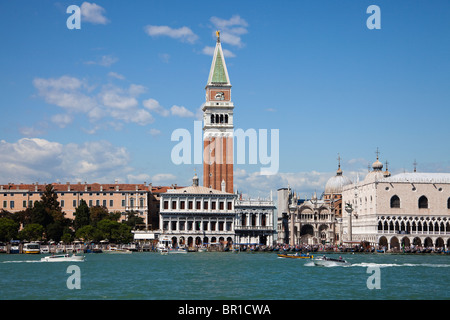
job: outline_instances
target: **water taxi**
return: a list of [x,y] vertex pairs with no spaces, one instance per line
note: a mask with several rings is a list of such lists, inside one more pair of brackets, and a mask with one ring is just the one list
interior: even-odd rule
[[71,262],[84,261],[84,256],[72,255],[67,254],[63,255],[55,255],[47,256],[43,258],[41,258],[40,262],[63,262],[67,261]]
[[313,255],[305,254],[301,254],[295,253],[297,254],[277,254],[278,257],[283,258],[287,258],[304,259],[313,259],[314,257]]
[[39,243],[31,242],[33,243],[28,243],[24,244],[23,251],[23,253],[28,254],[39,254],[40,252],[40,245]]
[[352,265],[341,257],[340,257],[337,259],[333,258],[329,258],[325,256],[321,257],[323,258],[315,259],[313,261],[314,265],[319,266],[347,266]]

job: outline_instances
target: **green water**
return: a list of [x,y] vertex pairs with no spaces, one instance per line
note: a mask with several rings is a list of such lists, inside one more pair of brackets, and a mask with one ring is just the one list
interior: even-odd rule
[[[0,255],[0,300],[19,299],[46,300],[51,299],[116,300],[129,299],[172,300],[291,300],[354,299],[358,300],[379,299],[385,300],[400,299],[435,300],[450,299],[450,256],[440,255],[347,254],[342,256],[350,262],[352,266],[316,267],[308,260],[279,258],[273,253],[211,253],[207,252],[169,255],[164,256],[157,253],[111,254],[86,254],[86,262],[40,262],[41,255]],[[66,271],[69,265],[79,265],[80,277],[80,289],[67,289],[67,279],[72,275]],[[372,273],[368,273],[368,267],[374,267],[379,270],[379,279],[380,289],[368,289],[367,282]]]

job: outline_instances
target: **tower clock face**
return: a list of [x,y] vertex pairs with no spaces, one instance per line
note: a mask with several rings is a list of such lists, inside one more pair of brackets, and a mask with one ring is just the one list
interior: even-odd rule
[[210,101],[230,101],[230,91],[228,90],[223,90],[218,89],[214,90],[210,90],[209,93],[209,97],[208,97]]

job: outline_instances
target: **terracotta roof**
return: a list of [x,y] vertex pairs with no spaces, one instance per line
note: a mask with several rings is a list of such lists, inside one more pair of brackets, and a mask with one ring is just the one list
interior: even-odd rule
[[[67,183],[63,184],[59,183],[51,183],[56,192],[109,192],[116,191],[117,186],[119,191],[149,191],[150,187],[152,192],[157,193],[167,192],[168,189],[179,188],[181,187],[167,186],[149,186],[145,184],[107,184],[93,183],[89,184],[79,183],[71,184],[73,183]],[[10,191],[22,191],[35,192],[36,188],[36,184],[2,184],[0,188],[3,187],[3,191],[9,190]],[[44,192],[46,184],[37,184],[37,190],[40,192]]]

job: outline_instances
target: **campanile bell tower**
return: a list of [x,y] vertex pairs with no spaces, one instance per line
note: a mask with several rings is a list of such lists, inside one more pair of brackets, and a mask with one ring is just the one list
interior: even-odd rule
[[225,189],[226,192],[233,193],[233,113],[234,105],[231,99],[231,86],[220,41],[220,32],[216,31],[217,39],[211,67],[208,80],[206,87],[206,101],[203,107],[203,120],[204,124],[203,129],[204,133],[203,138],[204,143],[203,166],[203,186],[219,190]]

